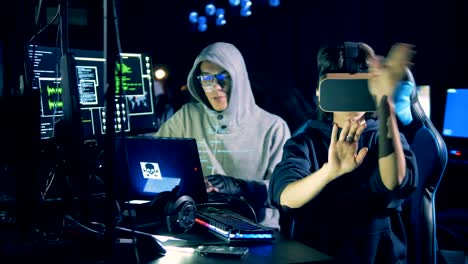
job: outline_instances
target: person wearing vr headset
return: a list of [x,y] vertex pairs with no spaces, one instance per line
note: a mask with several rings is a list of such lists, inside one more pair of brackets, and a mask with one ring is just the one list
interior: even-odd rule
[[216,42],[204,48],[195,60],[187,79],[188,89],[196,102],[187,103],[168,120],[160,128],[154,135],[162,137],[187,137],[196,139],[207,187],[207,192],[228,194],[239,198],[243,197],[255,210],[257,219],[259,223],[270,227],[279,228],[279,212],[269,204],[267,188],[270,177],[275,165],[280,161],[282,154],[282,147],[290,135],[289,127],[283,119],[264,110],[255,103],[245,63],[242,54],[233,44],[222,42]]
[[[382,65],[372,49],[366,43],[346,42],[341,45],[321,47],[317,57],[319,81],[324,80],[331,73],[351,73],[368,72],[367,87],[375,106],[376,112],[358,112],[354,111],[324,112],[318,107],[317,119],[309,121],[286,142],[282,160],[276,167],[271,179],[269,189],[272,202],[281,212],[281,228],[292,233],[294,238],[335,257],[339,263],[406,263],[406,238],[400,215],[401,203],[416,189],[417,173],[415,157],[403,135],[399,132],[394,110],[393,98],[396,87],[404,75],[413,54],[413,47],[408,44],[394,44]],[[318,86],[318,90],[326,87]]]

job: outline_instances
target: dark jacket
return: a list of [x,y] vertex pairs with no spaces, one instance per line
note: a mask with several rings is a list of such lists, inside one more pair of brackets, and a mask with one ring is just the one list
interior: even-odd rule
[[416,186],[417,176],[416,162],[415,157],[403,135],[400,135],[405,155],[407,168],[406,176],[402,184],[396,189],[392,191],[388,190],[381,181],[378,165],[378,121],[372,120],[367,120],[367,126],[358,143],[358,149],[368,146],[369,150],[362,164],[353,171],[338,178],[328,184],[316,197],[300,209],[281,208],[279,204],[281,192],[290,183],[305,177],[322,167],[327,162],[332,124],[311,120],[303,130],[288,140],[284,147],[283,157],[281,162],[277,165],[272,176],[269,190],[273,205],[277,206],[281,212],[281,229],[285,230],[290,228],[290,223],[284,220],[294,218],[294,238],[324,252],[337,257],[340,262],[351,263],[405,263],[406,255],[406,238],[400,217],[401,205],[404,199],[409,196]]

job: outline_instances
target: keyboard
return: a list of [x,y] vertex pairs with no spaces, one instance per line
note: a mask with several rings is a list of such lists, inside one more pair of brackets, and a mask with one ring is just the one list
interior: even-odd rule
[[258,224],[251,220],[235,212],[228,209],[223,209],[212,207],[205,207],[198,210],[195,222],[209,229],[209,231],[227,241],[270,241],[274,240],[274,231],[271,229]]

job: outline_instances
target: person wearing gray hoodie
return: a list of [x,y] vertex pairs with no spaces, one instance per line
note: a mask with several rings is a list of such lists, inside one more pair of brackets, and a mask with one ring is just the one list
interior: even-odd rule
[[266,226],[279,228],[279,213],[269,202],[267,189],[271,175],[277,163],[281,160],[283,146],[291,134],[287,123],[280,117],[264,110],[256,104],[252,91],[246,66],[242,55],[236,47],[230,43],[216,42],[208,46],[198,55],[188,76],[187,81],[188,88],[195,101],[184,104],[170,119],[166,121],[154,135],[161,137],[183,137],[196,139],[204,176],[207,184],[207,192],[218,192],[245,198],[255,210],[258,222]]

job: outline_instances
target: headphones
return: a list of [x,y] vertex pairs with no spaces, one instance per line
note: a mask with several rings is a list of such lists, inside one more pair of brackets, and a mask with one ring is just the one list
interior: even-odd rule
[[193,199],[189,196],[186,195],[180,196],[175,192],[174,191],[170,192],[164,192],[160,193],[152,200],[151,205],[151,209],[156,216],[165,227],[171,233],[183,233],[191,229],[195,222],[196,212],[197,214],[196,204]]

